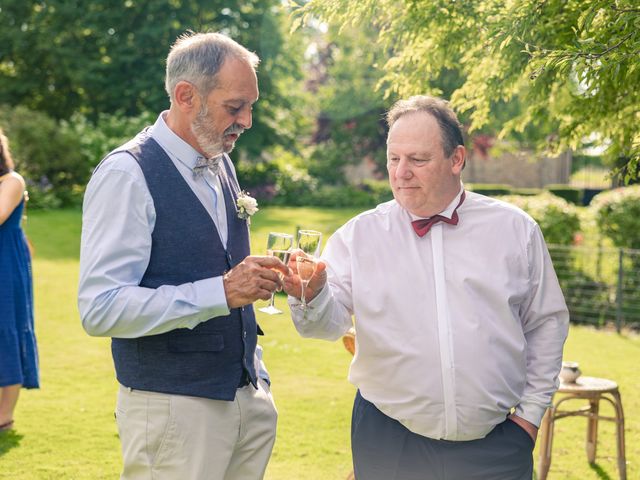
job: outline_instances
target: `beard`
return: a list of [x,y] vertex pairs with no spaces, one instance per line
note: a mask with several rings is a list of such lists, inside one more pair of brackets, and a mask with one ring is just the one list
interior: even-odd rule
[[[213,121],[209,119],[209,114],[207,106],[203,105],[193,122],[191,126],[191,130],[195,137],[200,147],[209,159],[232,151],[235,146],[235,138],[245,131],[243,127],[235,123],[228,128],[220,135]],[[225,136],[234,134],[237,135],[232,141],[225,142]]]
[[223,153],[223,136],[219,134],[214,127],[213,122],[209,120],[208,109],[206,105],[203,105],[191,125],[191,130],[195,137],[200,147],[208,158],[212,158],[218,156]]

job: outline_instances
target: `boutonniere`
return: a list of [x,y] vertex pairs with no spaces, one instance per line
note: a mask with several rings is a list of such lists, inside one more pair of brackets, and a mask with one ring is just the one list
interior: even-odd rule
[[256,199],[252,197],[246,192],[240,191],[236,202],[236,206],[238,218],[242,219],[247,220],[247,223],[250,223],[250,217],[258,211],[258,205]]

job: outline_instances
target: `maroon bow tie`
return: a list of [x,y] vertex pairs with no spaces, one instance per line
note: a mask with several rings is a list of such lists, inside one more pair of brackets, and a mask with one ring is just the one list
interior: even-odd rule
[[454,225],[458,225],[459,218],[457,212],[457,210],[463,202],[465,198],[465,193],[463,190],[460,200],[458,204],[455,208],[451,218],[439,215],[435,215],[429,218],[425,219],[419,219],[412,222],[412,226],[414,230],[419,237],[422,237],[427,234],[433,225],[439,222],[443,222]]

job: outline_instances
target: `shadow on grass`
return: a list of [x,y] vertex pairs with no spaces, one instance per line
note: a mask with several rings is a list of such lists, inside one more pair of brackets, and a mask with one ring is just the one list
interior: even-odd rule
[[612,477],[606,472],[603,469],[598,463],[590,464],[590,468],[597,474],[599,479],[606,480],[611,480]]
[[13,430],[8,430],[10,431],[0,432],[0,458],[11,449],[19,446],[20,442],[24,435],[19,434]]

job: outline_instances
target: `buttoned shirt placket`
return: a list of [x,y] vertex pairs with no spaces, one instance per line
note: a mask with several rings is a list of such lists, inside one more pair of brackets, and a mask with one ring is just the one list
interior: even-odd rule
[[[205,168],[202,172],[196,174],[195,181],[197,181],[200,176],[211,191],[213,195],[213,213],[212,220],[213,220],[221,242],[226,250],[228,231],[226,236],[223,230],[220,221],[220,216],[226,214],[224,211],[224,203],[219,201],[220,195],[222,195],[221,184],[218,174],[214,174],[209,168]],[[172,152],[161,145],[164,150],[172,157],[176,159],[180,163],[191,170],[194,169]],[[224,165],[220,165],[220,169],[224,169]],[[220,208],[222,208],[223,212],[220,212]]]
[[448,305],[445,273],[443,243],[443,223],[438,223],[431,228],[431,245],[433,262],[437,317],[442,382],[443,386],[443,402],[445,425],[445,430],[443,438],[451,438],[457,436],[457,420],[455,398],[455,380],[454,357],[450,317]]
[[[222,194],[220,187],[220,182],[218,176],[214,174],[207,168],[201,177],[212,192],[213,196],[214,206],[213,210],[215,216],[214,220],[217,226],[220,227],[220,216],[226,213],[219,211],[220,205],[219,199]],[[223,234],[222,229],[218,228],[219,235],[222,243],[226,249],[227,238]]]

